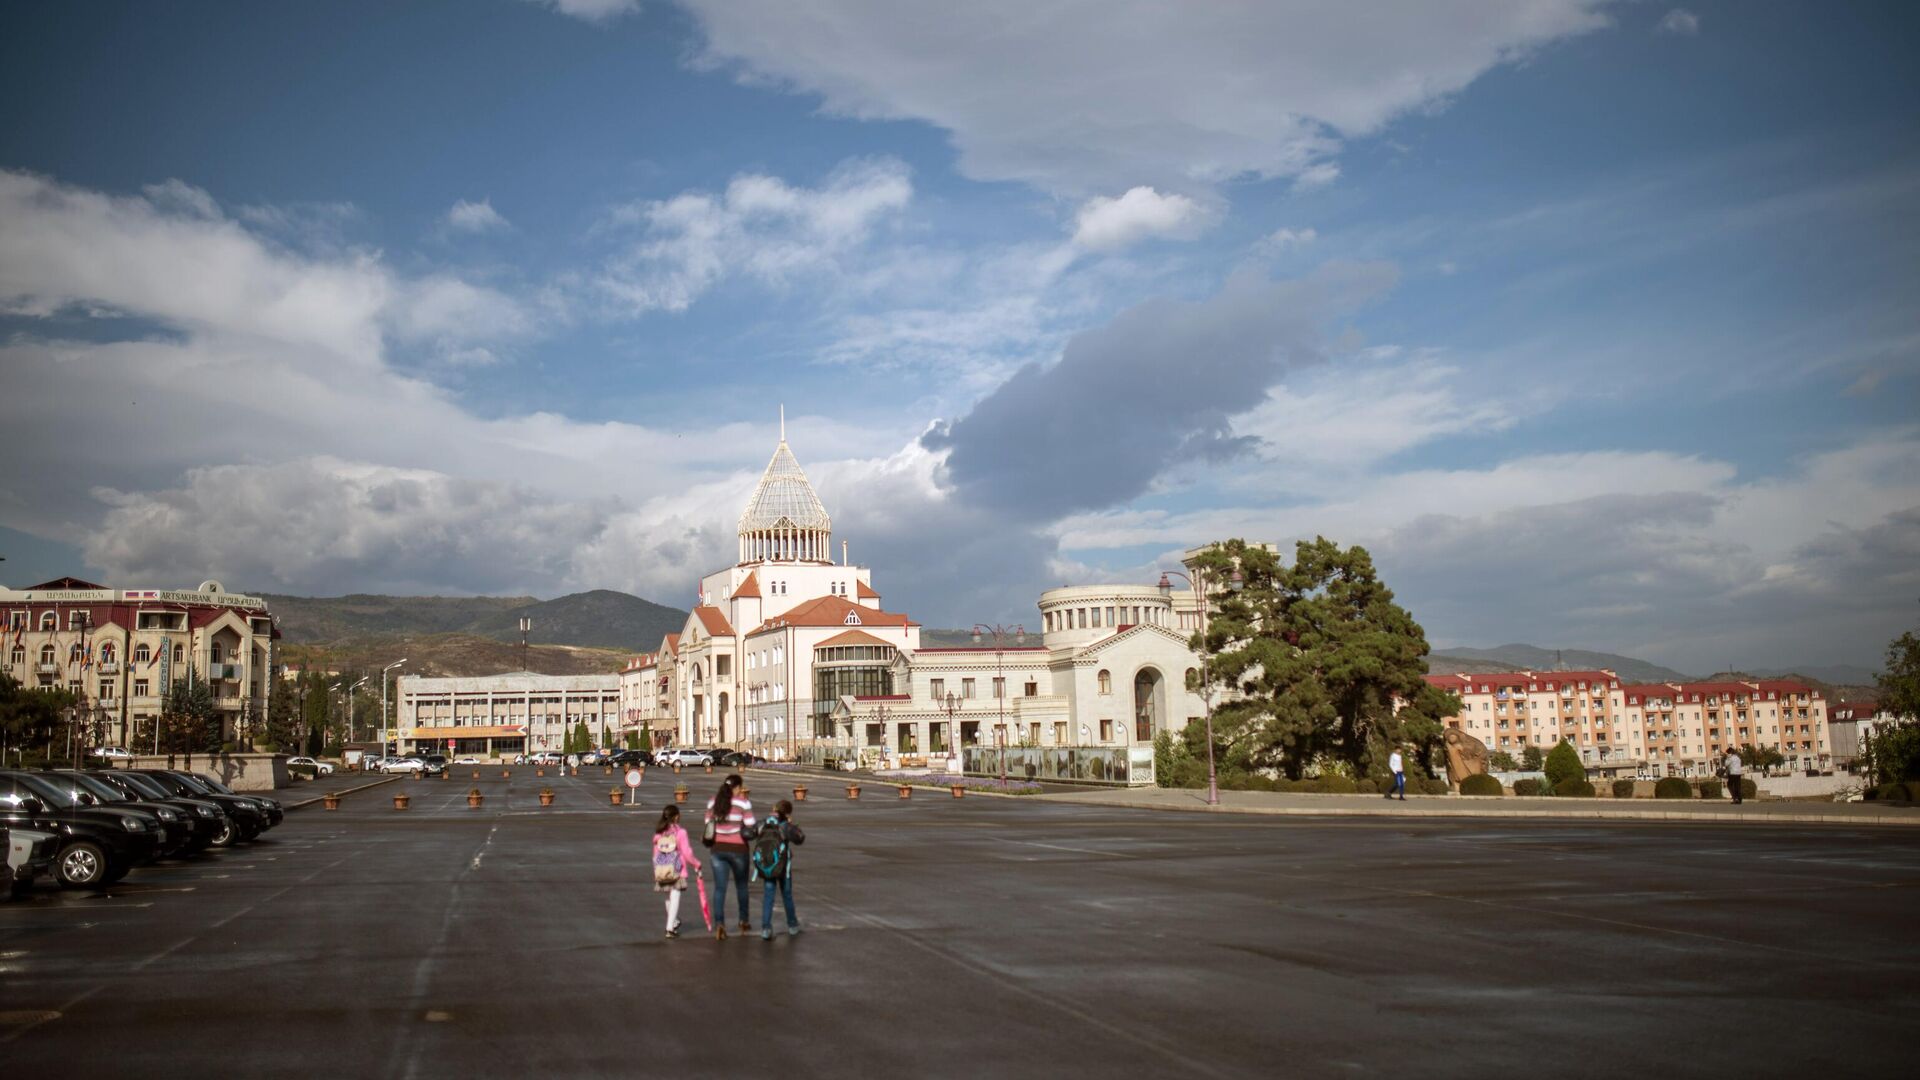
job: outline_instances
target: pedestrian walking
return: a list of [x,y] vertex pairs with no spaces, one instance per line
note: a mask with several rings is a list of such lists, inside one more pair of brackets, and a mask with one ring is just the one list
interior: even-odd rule
[[723,781],[717,795],[708,803],[702,840],[711,850],[713,875],[716,887],[715,905],[716,939],[726,939],[725,911],[729,879],[733,882],[738,900],[739,930],[742,934],[750,932],[749,909],[749,890],[750,870],[748,840],[757,826],[751,802],[740,792],[744,780],[737,774],[729,774]]
[[680,925],[679,908],[688,878],[697,878],[702,872],[700,864],[692,849],[690,838],[680,823],[680,811],[676,804],[667,804],[663,809],[653,837],[652,858],[655,891],[666,893],[666,938],[678,938]]
[[1392,750],[1389,760],[1389,767],[1394,779],[1393,788],[1384,796],[1390,800],[1397,794],[1401,802],[1405,800],[1405,776],[1403,759],[1400,749],[1397,747]]
[[1744,766],[1736,747],[1728,746],[1726,750],[1724,769],[1733,804],[1738,805],[1742,804],[1742,793],[1741,789],[1744,771]]
[[772,818],[758,829],[753,842],[751,857],[754,873],[763,881],[762,926],[761,939],[770,940],[774,898],[777,890],[782,898],[788,935],[797,936],[801,931],[792,894],[793,848],[805,842],[805,834],[791,819],[794,805],[784,798],[775,804]]

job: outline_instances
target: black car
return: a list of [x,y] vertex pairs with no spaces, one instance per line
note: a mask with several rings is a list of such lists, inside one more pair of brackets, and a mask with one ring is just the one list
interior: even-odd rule
[[766,758],[741,750],[733,750],[719,753],[714,757],[715,764],[731,768],[741,768],[766,763]]
[[47,784],[58,786],[63,794],[82,805],[108,808],[151,815],[158,821],[164,838],[155,857],[165,858],[186,852],[195,836],[195,825],[192,816],[174,807],[152,802],[138,801],[118,789],[100,782],[75,770],[48,770],[36,774],[36,778]]
[[637,766],[651,766],[655,763],[652,753],[646,750],[634,749],[623,749],[612,753],[606,763],[618,767]]
[[57,834],[60,838],[55,857],[55,875],[64,887],[95,887],[116,881],[135,866],[149,861],[159,848],[163,836],[156,820],[148,815],[99,807],[87,807],[63,798],[57,785],[40,786],[29,772],[0,772],[0,822]]
[[198,784],[188,782],[188,774],[162,769],[128,770],[127,775],[144,777],[163,788],[172,796],[209,801],[221,807],[232,819],[235,835],[224,842],[216,839],[213,846],[223,847],[235,842],[247,842],[256,838],[269,824],[265,810],[251,798],[214,793]]
[[228,787],[221,782],[204,774],[180,772],[179,775],[191,783],[197,782],[200,786],[209,789],[210,793],[253,800],[262,810],[268,827],[276,826],[284,820],[284,808],[279,801],[267,796],[242,794]]
[[[105,789],[137,804],[165,806],[178,811],[191,826],[191,835],[184,849],[185,853],[196,854],[212,846],[223,832],[232,833],[232,821],[222,808],[206,800],[181,798],[173,795],[147,778],[133,776],[117,769],[82,770],[82,774],[95,785],[95,790]],[[71,771],[56,769],[56,774]]]

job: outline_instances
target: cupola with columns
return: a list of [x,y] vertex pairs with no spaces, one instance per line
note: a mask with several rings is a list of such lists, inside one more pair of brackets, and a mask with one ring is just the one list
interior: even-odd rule
[[780,441],[738,523],[739,563],[832,563],[831,519],[788,446],[782,416]]

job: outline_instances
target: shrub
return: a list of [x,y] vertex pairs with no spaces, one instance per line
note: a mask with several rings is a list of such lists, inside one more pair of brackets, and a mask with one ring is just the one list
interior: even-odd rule
[[1740,790],[1742,799],[1749,800],[1757,798],[1757,786],[1756,782],[1749,778],[1742,777]]
[[1909,802],[1913,800],[1913,792],[1910,785],[1896,782],[1883,784],[1868,790],[1865,797],[1872,800]]
[[1555,785],[1553,793],[1556,797],[1568,797],[1591,798],[1595,797],[1597,793],[1594,785],[1586,780],[1578,778],[1568,778]]
[[1350,794],[1357,792],[1357,786],[1354,781],[1344,776],[1336,775],[1323,776],[1321,782],[1322,790],[1328,793]]
[[1486,796],[1500,796],[1504,794],[1503,787],[1495,777],[1485,774],[1477,774],[1466,777],[1461,783],[1459,792],[1463,795]]
[[1522,778],[1513,784],[1514,795],[1523,797],[1538,796],[1543,793],[1543,782],[1536,778]]
[[1562,741],[1549,752],[1544,763],[1544,770],[1548,784],[1557,790],[1561,784],[1570,779],[1585,780],[1585,771],[1578,753],[1570,742]]
[[1450,790],[1446,781],[1435,778],[1421,778],[1417,780],[1409,779],[1409,787],[1415,789],[1418,793],[1431,796],[1449,794]]
[[1634,795],[1634,781],[1627,779],[1617,779],[1612,782],[1612,796],[1617,799],[1631,799]]
[[1655,786],[1655,799],[1690,799],[1693,794],[1691,785],[1686,779],[1679,777],[1667,777],[1659,780]]
[[1700,798],[1709,800],[1722,798],[1724,792],[1722,782],[1716,779],[1702,781],[1700,788]]
[[1356,782],[1356,791],[1360,794],[1376,794],[1380,793],[1380,787],[1373,779],[1363,779]]

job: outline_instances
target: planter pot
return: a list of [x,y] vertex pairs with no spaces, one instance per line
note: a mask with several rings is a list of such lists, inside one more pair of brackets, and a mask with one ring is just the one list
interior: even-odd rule
[[470,808],[478,808],[482,806],[483,796],[478,794],[469,794],[467,798],[467,803]]
[[395,810],[405,810],[409,807],[410,796],[402,794],[393,796],[393,805]]
[[551,806],[554,799],[554,794],[550,792],[541,792],[538,797],[541,806]]
[[536,769],[536,777],[545,777],[545,772],[543,767]]
[[713,766],[710,764],[704,766],[704,770],[707,774],[711,774],[713,771]]
[[443,781],[450,779],[450,770],[443,770],[439,775],[439,779]]
[[579,776],[579,766],[573,766],[570,771],[571,776],[575,777]]
[[611,766],[607,766],[604,770],[604,775],[609,776],[613,776],[613,770]]
[[687,802],[689,793],[686,789],[676,789],[674,793],[675,803],[683,803]]
[[796,786],[793,790],[793,794],[795,802],[802,801],[806,801],[807,793],[807,789],[804,785]]
[[472,770],[472,779],[477,780],[480,776],[479,770]]
[[961,785],[951,785],[951,791],[952,797],[956,799],[963,798],[965,794],[965,788]]
[[908,785],[898,785],[898,797],[903,800],[910,799],[912,792],[912,787]]
[[673,766],[673,771],[675,775],[679,775],[681,771],[681,767],[678,763]]
[[511,775],[510,770],[503,769],[500,776],[504,779],[508,779]]
[[846,787],[847,795],[848,800],[858,800],[860,792],[860,786],[856,784],[851,784]]
[[610,804],[614,806],[619,806],[622,802],[622,791],[618,788],[614,788],[609,791]]
[[323,797],[323,808],[326,810],[337,810],[340,803],[340,797],[336,794],[329,793]]

